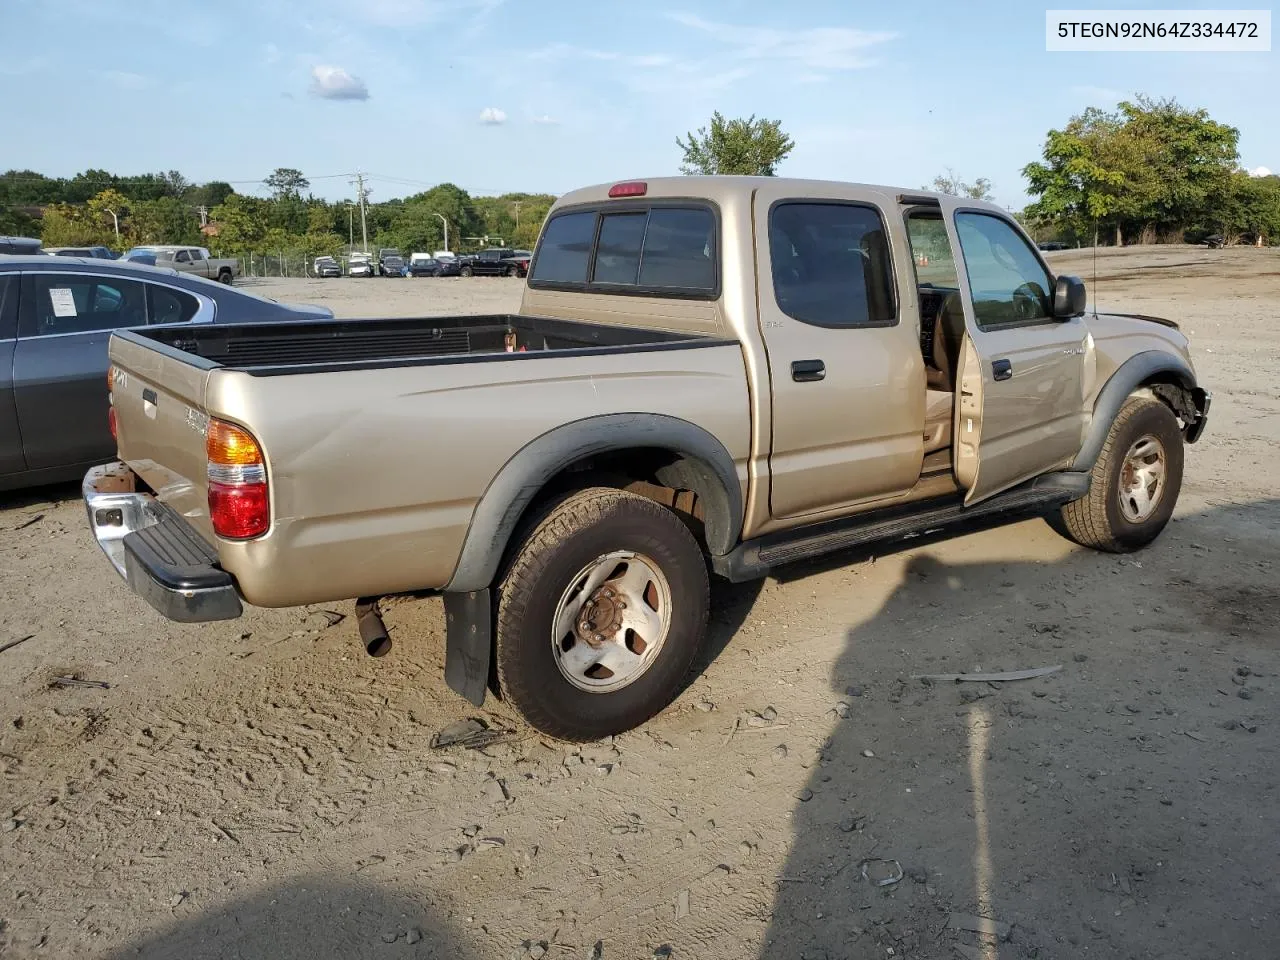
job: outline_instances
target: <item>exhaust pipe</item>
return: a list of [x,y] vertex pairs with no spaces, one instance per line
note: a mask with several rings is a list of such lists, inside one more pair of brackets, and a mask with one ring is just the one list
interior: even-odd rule
[[364,597],[358,599],[355,607],[359,633],[367,654],[373,657],[384,657],[392,648],[392,643],[378,608],[379,597]]

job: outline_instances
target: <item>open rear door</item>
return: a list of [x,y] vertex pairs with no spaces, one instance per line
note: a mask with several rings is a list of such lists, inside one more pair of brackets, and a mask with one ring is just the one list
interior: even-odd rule
[[966,493],[966,504],[976,503],[1031,478],[1066,466],[1078,454],[1086,424],[1083,383],[1089,333],[1081,316],[1058,320],[1052,313],[1054,278],[1032,244],[1010,219],[990,208],[969,208],[948,201],[946,216],[953,246],[965,268],[959,272],[966,330],[957,370],[954,433],[954,473]]

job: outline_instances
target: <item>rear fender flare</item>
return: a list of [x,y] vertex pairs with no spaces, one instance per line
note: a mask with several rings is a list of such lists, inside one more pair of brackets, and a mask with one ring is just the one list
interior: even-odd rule
[[1100,391],[1094,406],[1092,421],[1087,430],[1082,447],[1070,469],[1074,471],[1091,471],[1100,454],[1111,426],[1124,403],[1132,393],[1158,375],[1169,375],[1189,392],[1196,389],[1195,376],[1189,365],[1178,355],[1157,350],[1138,352],[1119,366]]
[[571,464],[596,454],[636,449],[665,449],[679,454],[684,458],[660,473],[660,481],[693,490],[703,505],[707,547],[713,555],[725,555],[735,546],[741,529],[743,510],[741,487],[732,458],[721,442],[703,428],[676,417],[642,412],[604,415],[576,421],[554,429],[527,444],[506,463],[486,489],[475,509],[455,571],[444,591],[453,592],[479,591],[491,585],[521,515],[545,484]]

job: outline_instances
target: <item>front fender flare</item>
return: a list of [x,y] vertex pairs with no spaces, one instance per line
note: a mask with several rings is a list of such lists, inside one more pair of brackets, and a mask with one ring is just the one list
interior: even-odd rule
[[1195,376],[1189,365],[1178,355],[1158,350],[1150,350],[1135,354],[1119,366],[1102,388],[1094,405],[1092,422],[1087,430],[1082,447],[1070,469],[1085,472],[1092,470],[1102,449],[1113,422],[1130,394],[1157,375],[1168,374],[1187,390],[1194,391],[1197,387]]
[[453,592],[479,591],[490,586],[521,515],[544,485],[563,469],[584,458],[602,453],[632,449],[666,449],[682,455],[681,469],[672,476],[697,494],[703,505],[708,550],[717,555],[728,553],[736,543],[741,529],[743,510],[742,493],[733,459],[720,441],[702,427],[672,416],[644,413],[623,413],[597,416],[560,426],[528,443],[509,460],[491,482],[476,506],[455,571],[444,591]]

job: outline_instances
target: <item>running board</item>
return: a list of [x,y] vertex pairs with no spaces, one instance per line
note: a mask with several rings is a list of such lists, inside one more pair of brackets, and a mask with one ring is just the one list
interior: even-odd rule
[[742,544],[729,554],[712,558],[713,569],[720,576],[732,582],[743,582],[764,577],[775,567],[852,548],[901,540],[970,521],[1007,514],[1010,521],[1049,510],[1085,495],[1089,488],[1090,474],[1072,472],[1044,475],[967,508],[959,495],[913,504],[893,510],[859,515],[765,536]]

